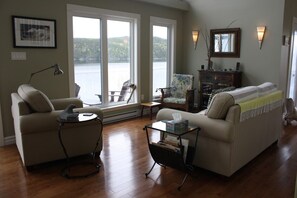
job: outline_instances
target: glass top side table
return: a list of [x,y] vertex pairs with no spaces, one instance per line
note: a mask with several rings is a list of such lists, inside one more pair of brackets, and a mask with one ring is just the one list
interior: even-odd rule
[[[79,113],[77,117],[69,120],[60,119],[58,116],[57,121],[59,123],[58,132],[59,140],[62,147],[65,155],[66,157],[66,165],[63,169],[62,172],[62,176],[63,176],[69,179],[76,178],[81,178],[90,176],[98,173],[99,172],[100,164],[96,162],[95,157],[96,151],[98,147],[100,141],[102,137],[102,127],[98,135],[98,139],[92,154],[92,160],[88,162],[79,163],[75,164],[70,164],[69,154],[68,156],[67,150],[63,142],[63,140],[61,136],[63,126],[66,124],[77,124],[94,121],[92,122],[98,122],[98,124],[102,125],[102,121],[101,120],[96,114],[90,113]],[[71,166],[78,165],[80,164],[94,165],[95,169],[96,170],[86,173],[87,174],[75,175],[73,176],[69,174]]]

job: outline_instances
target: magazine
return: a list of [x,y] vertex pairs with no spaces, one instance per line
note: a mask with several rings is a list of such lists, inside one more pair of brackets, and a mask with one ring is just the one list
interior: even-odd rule
[[[180,144],[179,138],[178,140],[176,136],[167,135],[164,141],[165,143],[170,144],[173,146],[178,147],[180,147],[179,143]],[[184,147],[183,156],[184,161],[186,161],[187,153],[188,149],[189,141],[188,139],[182,139],[182,146]]]

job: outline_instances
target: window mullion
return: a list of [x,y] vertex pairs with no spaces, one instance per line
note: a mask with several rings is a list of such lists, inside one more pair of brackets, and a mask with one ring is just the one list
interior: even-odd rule
[[172,62],[171,59],[172,55],[171,57],[172,51],[171,52],[172,46],[172,30],[170,26],[168,26],[168,38],[167,43],[168,47],[167,52],[167,71],[168,71],[170,75],[167,75],[167,85],[169,88],[172,76],[171,66]]
[[103,84],[102,89],[103,89],[102,94],[103,92],[102,102],[103,106],[106,106],[109,100],[108,87],[108,56],[107,31],[107,20],[106,18],[102,18],[102,23],[101,34],[102,42],[101,46],[102,50],[102,86]]

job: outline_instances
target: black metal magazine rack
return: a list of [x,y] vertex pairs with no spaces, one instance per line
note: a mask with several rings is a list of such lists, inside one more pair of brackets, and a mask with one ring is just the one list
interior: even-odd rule
[[[151,172],[156,164],[165,167],[167,166],[173,168],[183,171],[186,173],[181,184],[179,185],[178,190],[180,190],[187,178],[189,174],[193,169],[192,163],[194,158],[197,145],[198,136],[200,128],[196,126],[188,126],[187,128],[178,130],[169,130],[166,126],[166,122],[160,121],[153,123],[145,126],[144,129],[146,132],[149,149],[151,155],[154,160],[154,163],[149,171],[145,174],[146,178]],[[193,146],[188,145],[187,149],[185,147],[187,145],[183,145],[182,138],[185,135],[189,133],[193,133],[196,132],[195,142]],[[158,142],[154,142],[150,141],[149,131],[154,132],[152,131],[157,131],[161,132],[160,141]],[[165,135],[175,136],[179,142],[175,145],[172,145],[165,140]],[[185,156],[184,153],[187,150],[187,154]]]

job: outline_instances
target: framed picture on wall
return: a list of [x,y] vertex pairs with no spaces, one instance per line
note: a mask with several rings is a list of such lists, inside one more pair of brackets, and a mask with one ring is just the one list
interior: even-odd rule
[[19,16],[12,16],[13,28],[13,33],[14,47],[22,48],[26,47],[35,48],[56,48],[56,21],[51,19],[32,18]]

